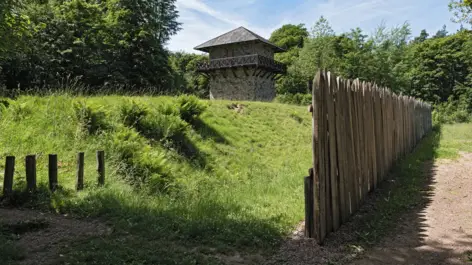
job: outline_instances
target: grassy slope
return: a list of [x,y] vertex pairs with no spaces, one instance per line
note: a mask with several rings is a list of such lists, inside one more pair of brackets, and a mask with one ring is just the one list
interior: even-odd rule
[[[46,192],[34,204],[85,217],[101,217],[116,231],[106,238],[92,238],[65,249],[64,261],[83,264],[121,264],[124,259],[129,264],[192,264],[196,262],[219,262],[212,253],[230,253],[236,250],[256,251],[270,249],[303,218],[303,192],[302,179],[310,165],[311,156],[310,149],[310,117],[305,108],[280,104],[248,102],[243,114],[227,109],[228,102],[221,101],[211,102],[209,108],[201,117],[202,122],[187,131],[186,135],[199,151],[198,162],[174,150],[146,140],[153,152],[165,153],[168,165],[176,179],[179,189],[170,195],[150,195],[134,190],[122,181],[116,173],[117,167],[113,152],[107,152],[107,186],[101,189],[94,188],[96,174],[95,169],[94,152],[99,149],[112,150],[108,135],[84,135],[74,118],[72,101],[83,100],[89,105],[101,105],[108,114],[108,121],[112,127],[120,124],[118,108],[126,99],[121,97],[74,98],[64,95],[45,97],[21,97],[3,113],[0,123],[0,156],[13,155],[17,156],[16,189],[22,189],[24,185],[23,157],[28,154],[38,154],[38,182],[47,184],[47,153],[57,153],[60,161],[59,180],[65,190],[50,197]],[[85,177],[88,188],[77,195],[73,192],[75,175],[75,156],[78,151],[86,151]],[[152,108],[176,99],[163,97],[141,97],[133,99]]]

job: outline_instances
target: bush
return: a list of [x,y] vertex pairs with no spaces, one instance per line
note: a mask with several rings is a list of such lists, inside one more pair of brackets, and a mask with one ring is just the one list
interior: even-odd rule
[[151,192],[166,191],[173,181],[166,166],[167,161],[163,153],[154,151],[147,145],[145,141],[135,130],[128,128],[121,128],[116,130],[111,137],[110,147],[112,151],[116,156],[119,167],[119,171],[125,180],[134,187],[142,189],[144,188]]
[[470,122],[472,119],[471,115],[463,105],[456,101],[449,100],[449,101],[435,106],[432,115],[433,119],[433,123],[437,124],[441,124],[448,123],[446,124],[459,123],[463,123]]
[[207,105],[199,100],[196,96],[192,96],[185,95],[178,97],[177,101],[179,108],[180,117],[185,121],[191,123],[195,121],[207,108]]
[[135,125],[149,113],[149,112],[146,106],[142,106],[138,105],[135,101],[129,100],[129,101],[125,103],[120,105],[120,117],[124,125],[130,127],[135,127]]
[[175,142],[181,140],[184,136],[186,129],[187,131],[188,124],[182,120],[177,116],[172,115],[168,115],[158,112],[153,112],[152,114],[148,115],[139,121],[137,126],[137,130],[146,137],[153,140],[158,141],[166,141],[170,140]]
[[91,107],[93,106],[87,106],[85,102],[79,101],[81,102],[74,102],[73,105],[75,116],[80,126],[84,129],[90,134],[95,134],[108,128],[107,117],[106,113],[101,106]]

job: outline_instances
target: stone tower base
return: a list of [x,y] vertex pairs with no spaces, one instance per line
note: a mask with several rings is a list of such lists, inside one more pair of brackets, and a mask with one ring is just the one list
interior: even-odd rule
[[253,76],[254,70],[250,70],[246,69],[246,71],[242,68],[219,70],[211,75],[210,84],[210,98],[213,99],[238,100],[257,101],[272,101],[275,97],[275,82],[268,73],[265,78],[263,73],[258,76]]

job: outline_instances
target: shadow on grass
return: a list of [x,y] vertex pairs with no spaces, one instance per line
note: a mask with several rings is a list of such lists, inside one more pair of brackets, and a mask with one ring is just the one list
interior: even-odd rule
[[188,162],[197,167],[201,169],[209,169],[211,165],[208,160],[209,159],[209,155],[199,149],[194,143],[186,134],[180,134],[172,139],[171,146],[182,156],[187,159]]
[[237,251],[256,252],[273,248],[283,236],[281,230],[277,228],[278,218],[268,219],[259,219],[249,214],[244,214],[244,210],[238,204],[223,203],[206,199],[199,203],[188,205],[181,203],[150,207],[151,203],[128,200],[110,190],[102,190],[92,194],[77,204],[71,204],[66,207],[65,211],[102,217],[115,231],[107,237],[87,239],[74,245],[65,256],[64,261],[73,264],[89,264],[88,261],[94,261],[94,264],[122,264],[125,260],[127,264],[222,264],[222,258],[237,255]]
[[227,144],[229,145],[230,143],[224,136],[210,125],[209,125],[199,118],[197,118],[191,124],[194,128],[201,136],[203,139],[208,140],[206,139],[211,139],[218,143]]
[[[396,164],[386,179],[375,192],[371,193],[360,209],[347,224],[343,225],[340,230],[330,235],[325,242],[325,248],[329,251],[335,251],[340,245],[349,246],[356,246],[352,249],[358,253],[360,249],[367,249],[369,256],[367,260],[359,260],[357,264],[416,264],[421,261],[427,264],[457,264],[453,259],[460,259],[454,251],[452,245],[459,244],[468,249],[472,249],[472,235],[466,235],[466,239],[455,238],[445,239],[453,242],[449,244],[428,240],[426,243],[428,226],[426,216],[426,209],[431,205],[436,183],[435,178],[437,170],[434,163],[437,153],[441,136],[441,128],[435,127],[431,133],[421,141],[414,151]],[[334,262],[340,261],[344,257],[339,257],[332,260]],[[372,247],[380,247],[383,251],[376,251]],[[427,244],[428,247],[418,248]]]

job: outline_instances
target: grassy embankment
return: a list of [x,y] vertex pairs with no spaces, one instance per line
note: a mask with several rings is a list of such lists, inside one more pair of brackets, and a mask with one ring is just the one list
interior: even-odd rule
[[[264,252],[276,249],[277,244],[303,217],[303,195],[302,178],[310,164],[310,117],[305,108],[280,104],[248,102],[242,114],[227,108],[228,102],[221,101],[211,102],[209,107],[198,120],[183,116],[189,122],[183,122],[178,112],[186,112],[175,98],[132,98],[138,105],[132,105],[126,97],[109,97],[73,98],[67,96],[21,97],[2,111],[0,137],[0,156],[17,155],[16,190],[24,189],[23,157],[28,154],[38,154],[38,178],[43,185],[37,198],[31,202],[18,193],[14,198],[13,203],[70,213],[77,217],[99,218],[114,230],[110,235],[95,237],[72,243],[62,250],[61,262],[76,264],[219,264],[237,252],[246,254]],[[358,238],[345,245],[371,245],[391,231],[403,213],[424,203],[424,186],[429,177],[422,173],[425,161],[443,158],[456,158],[459,151],[472,152],[472,124],[444,125],[429,135],[412,154],[400,161],[394,169],[395,181],[382,187],[374,200],[373,209],[353,220]],[[47,153],[57,153],[60,161],[59,178],[62,189],[52,196],[44,190],[47,180]],[[22,259],[24,255],[15,245],[15,239],[7,229],[0,229],[0,255],[6,264]],[[105,148],[107,155],[107,185],[103,188],[95,188],[96,177],[94,151]],[[75,156],[78,151],[86,151],[85,175],[87,188],[79,194],[73,192],[75,179]],[[84,117],[93,121],[84,125]],[[123,113],[136,118],[127,119]],[[148,106],[145,111],[138,106]]]
[[[128,98],[115,96],[78,98],[64,95],[43,97],[22,96],[3,109],[0,122],[0,152],[2,171],[5,155],[15,155],[17,159],[15,174],[15,190],[21,190],[25,188],[24,155],[37,154],[38,182],[42,185],[37,199],[31,202],[19,193],[13,198],[15,203],[70,213],[78,217],[102,218],[114,231],[110,236],[91,238],[72,244],[64,251],[63,261],[75,264],[155,264],[195,264],[220,263],[215,254],[230,254],[236,251],[255,252],[272,249],[303,217],[303,177],[310,166],[311,121],[305,107],[271,103],[248,102],[241,113],[227,107],[231,103],[223,101],[206,102],[209,106],[199,118],[189,116],[185,106],[174,97],[142,97]],[[50,152],[58,155],[60,191],[52,196],[46,191],[47,175],[47,156]],[[106,150],[106,187],[96,189],[95,150]],[[85,151],[85,190],[77,194],[73,191],[75,183],[76,153]],[[21,249],[11,253],[15,242],[10,238],[0,243],[1,257],[11,261],[22,258]]]

